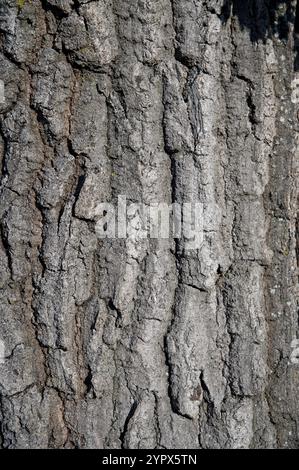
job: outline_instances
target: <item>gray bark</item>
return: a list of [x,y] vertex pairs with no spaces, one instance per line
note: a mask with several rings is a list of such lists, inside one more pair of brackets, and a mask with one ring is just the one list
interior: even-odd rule
[[[297,288],[298,274],[296,247],[298,127],[296,33],[296,1],[155,0],[0,0],[0,72],[6,98],[0,103],[1,217],[0,339],[5,351],[0,366],[0,448],[298,448],[298,411],[299,364],[292,358],[294,339],[298,338]],[[126,195],[128,202],[181,202],[197,199],[204,205],[204,240],[200,250],[186,250],[183,240],[98,239],[95,211],[98,202],[117,202],[118,195]]]

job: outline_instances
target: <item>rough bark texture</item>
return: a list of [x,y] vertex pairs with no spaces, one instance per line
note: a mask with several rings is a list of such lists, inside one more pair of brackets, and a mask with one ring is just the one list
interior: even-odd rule
[[[294,1],[246,0],[0,0],[0,77],[5,86],[5,102],[0,104],[1,214],[0,267],[0,337],[5,347],[5,359],[0,366],[0,447],[5,448],[262,448],[298,448],[299,366],[290,362],[292,340],[298,336],[296,233],[297,200],[296,181],[298,120],[296,103],[296,38],[299,22]],[[95,206],[102,201],[116,201],[120,193],[130,201],[143,203],[200,200],[204,205],[204,241],[201,250],[186,251],[182,241],[148,239],[138,243],[132,239],[99,240],[95,232]]]

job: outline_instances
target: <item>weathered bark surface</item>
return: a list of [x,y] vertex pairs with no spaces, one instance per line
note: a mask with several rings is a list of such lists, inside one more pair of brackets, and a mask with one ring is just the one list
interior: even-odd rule
[[[1,214],[0,338],[5,344],[5,358],[0,365],[0,444],[2,448],[76,447],[117,448],[298,448],[299,366],[290,361],[292,339],[298,337],[296,233],[297,197],[297,109],[292,88],[296,85],[296,1],[212,0],[0,0],[0,77],[5,86],[5,102],[0,104]],[[200,200],[204,205],[204,243],[200,250],[186,251],[182,240],[99,240],[95,232],[95,206],[101,201],[116,201],[120,193],[130,201],[143,203]]]

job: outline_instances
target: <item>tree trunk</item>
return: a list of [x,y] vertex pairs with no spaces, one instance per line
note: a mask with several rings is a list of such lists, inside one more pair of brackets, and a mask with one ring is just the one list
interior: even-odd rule
[[[0,0],[0,81],[1,236],[0,394],[1,448],[297,448],[299,443],[298,425],[299,407],[298,314],[296,306],[298,239],[296,243],[297,191],[297,156],[299,77],[296,73],[296,35],[299,29],[296,1],[242,0]],[[99,203],[117,204],[121,195],[130,203],[201,203],[203,240],[199,249],[187,249],[185,238],[136,238],[133,234],[120,238],[98,236]]]

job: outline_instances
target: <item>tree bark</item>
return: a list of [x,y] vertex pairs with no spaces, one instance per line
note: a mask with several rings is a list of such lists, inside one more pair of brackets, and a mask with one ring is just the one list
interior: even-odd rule
[[[298,333],[297,291],[299,242],[296,234],[298,158],[298,86],[296,40],[299,29],[296,1],[214,0],[0,0],[0,75],[4,93],[0,105],[1,213],[0,339],[4,353],[0,365],[0,448],[298,448],[299,368],[296,352]],[[203,242],[200,249],[187,251],[184,239],[99,239],[96,230],[98,203],[117,203],[120,194],[130,202],[146,204],[199,201],[203,204]]]

